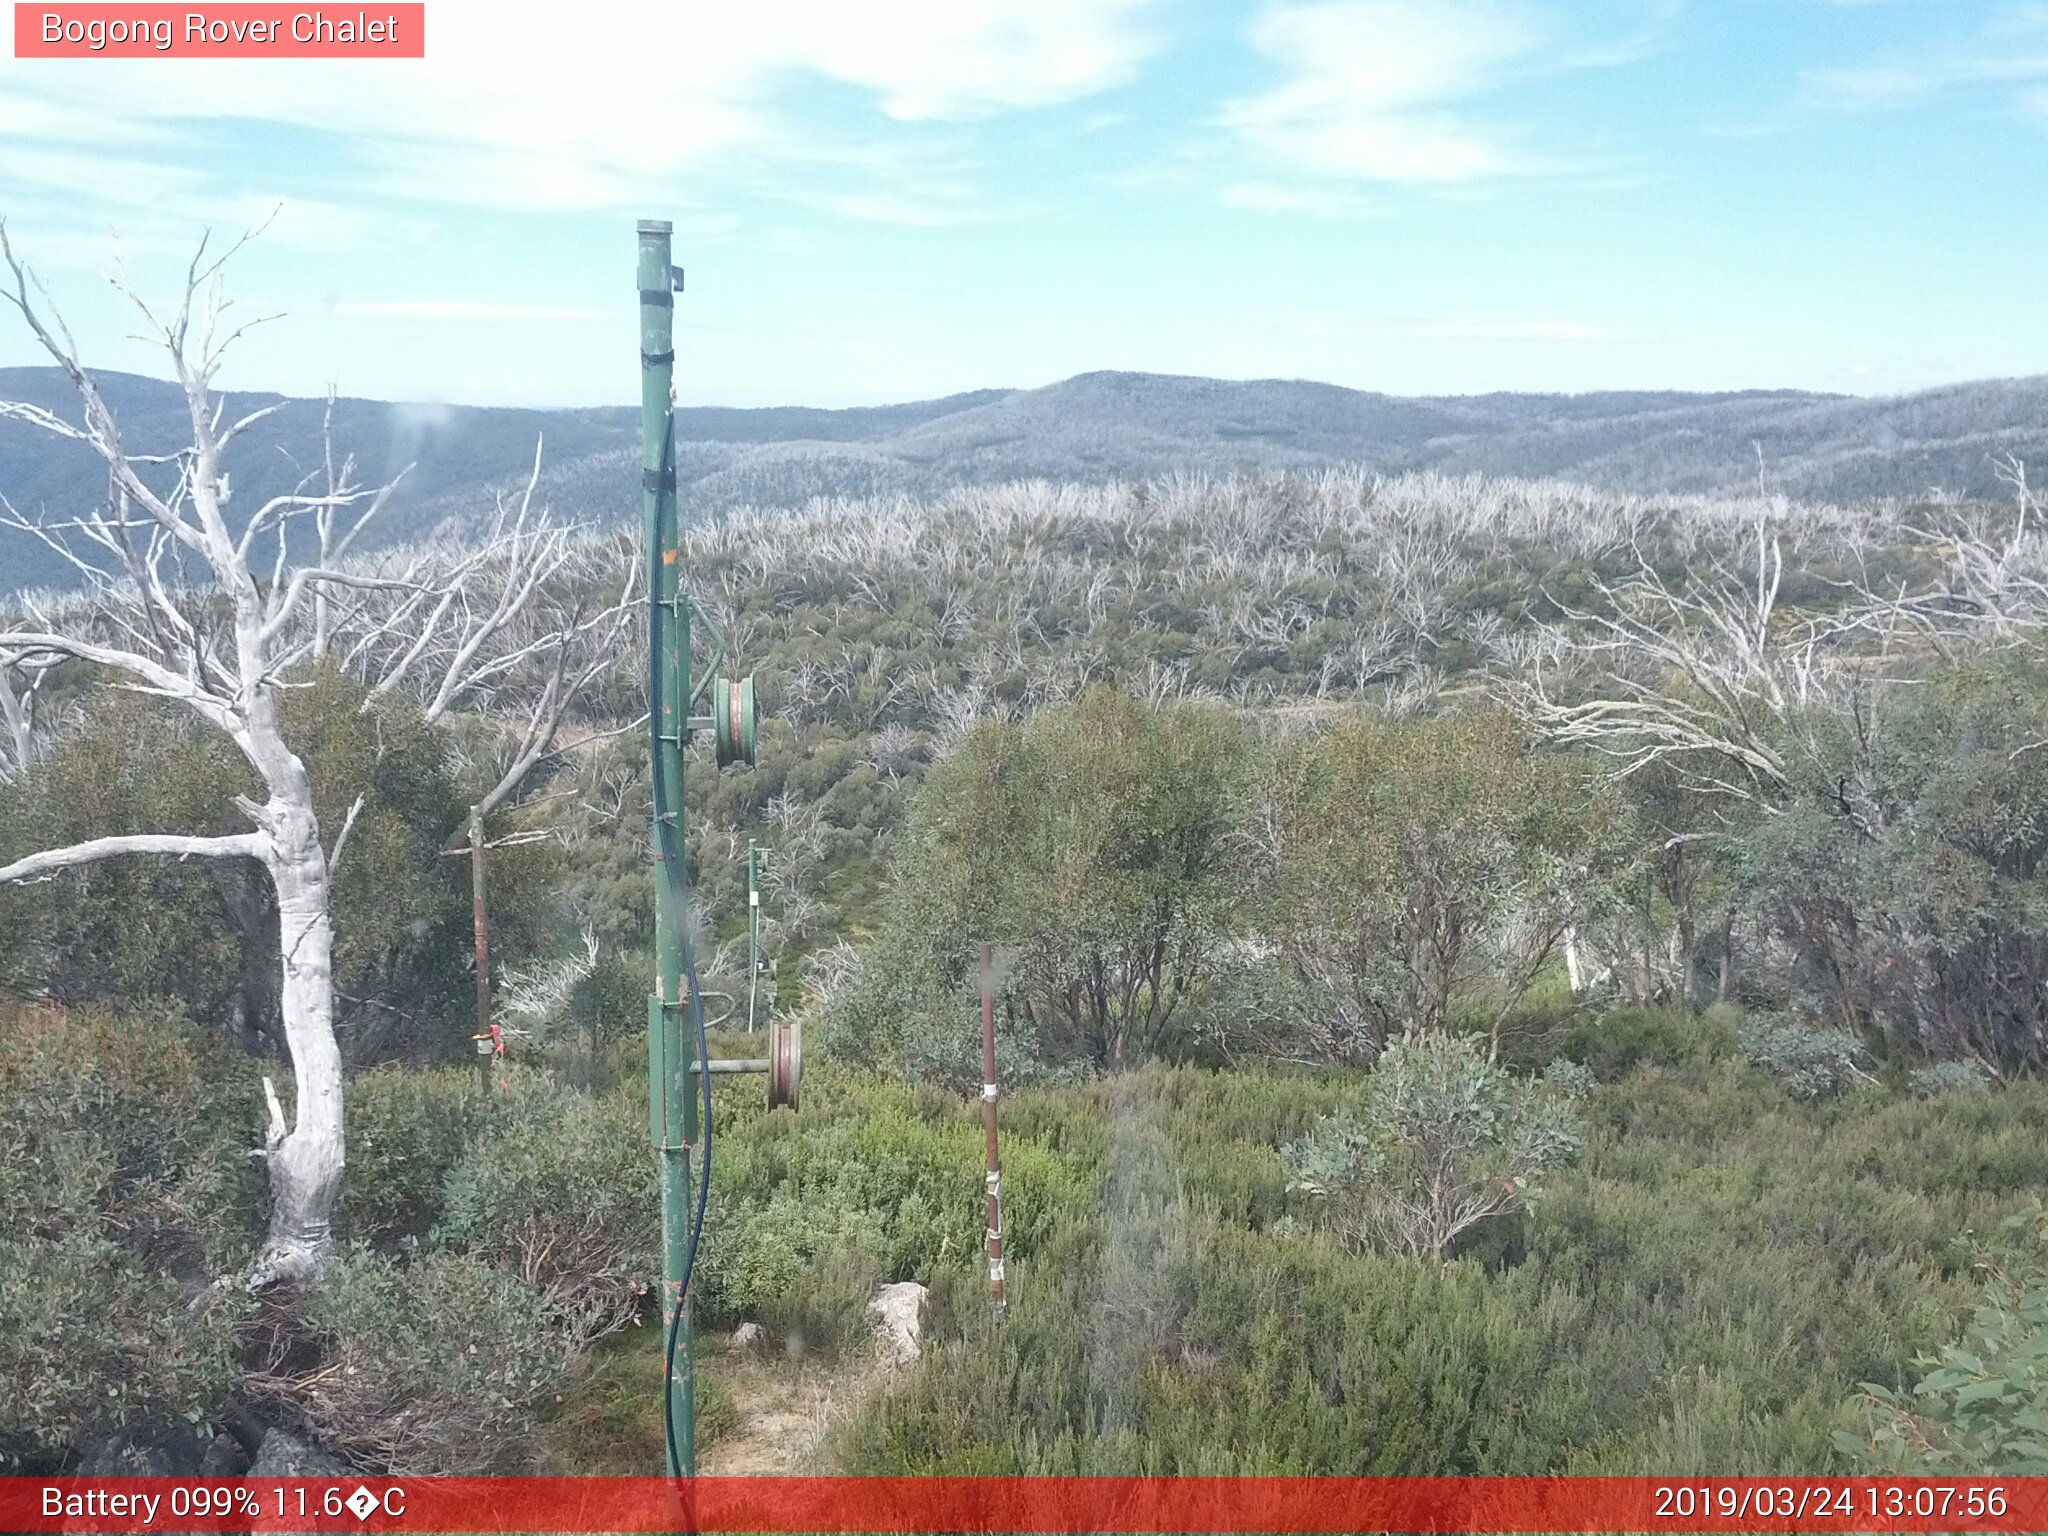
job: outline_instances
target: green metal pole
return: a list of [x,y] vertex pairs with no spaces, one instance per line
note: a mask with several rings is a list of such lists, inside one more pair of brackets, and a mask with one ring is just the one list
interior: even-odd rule
[[643,435],[643,509],[649,567],[650,641],[659,636],[650,668],[650,707],[655,723],[656,990],[649,1007],[650,1130],[660,1163],[664,1252],[664,1333],[676,1307],[684,1308],[674,1370],[666,1382],[676,1429],[676,1447],[666,1460],[669,1476],[695,1475],[693,1309],[682,1287],[692,1208],[690,1150],[697,1133],[696,1105],[689,1065],[694,1039],[685,1042],[685,893],[684,748],[688,729],[689,613],[679,585],[679,552],[673,433],[674,293],[670,223],[650,220],[637,225]]

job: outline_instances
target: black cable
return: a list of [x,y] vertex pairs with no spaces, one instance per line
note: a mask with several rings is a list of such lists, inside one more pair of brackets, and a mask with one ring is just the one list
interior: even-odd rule
[[683,1300],[688,1294],[704,1223],[711,1172],[712,1117],[711,1112],[711,1075],[708,1070],[708,1040],[693,952],[688,954],[686,965],[697,1028],[704,1102],[702,1166],[691,1235],[687,1247],[677,1302],[668,1333],[664,1387],[665,1431],[671,1460],[680,1466],[673,1420],[673,1399],[668,1389],[673,1380],[675,1354],[685,1310]]
[[[700,1076],[704,1100],[702,1176],[691,1230],[666,1338],[664,1384],[664,1432],[670,1465],[682,1466],[674,1422],[673,1386],[676,1350],[704,1222],[711,1172],[712,1108],[707,1033],[694,954],[685,938],[683,951],[699,1048]],[[649,720],[656,835],[663,867],[662,875],[671,892],[671,915],[680,928],[683,922],[681,873],[683,866],[677,849],[662,764],[660,661],[663,641],[663,613],[657,528],[649,553]],[[665,473],[673,462],[673,425],[664,448]]]

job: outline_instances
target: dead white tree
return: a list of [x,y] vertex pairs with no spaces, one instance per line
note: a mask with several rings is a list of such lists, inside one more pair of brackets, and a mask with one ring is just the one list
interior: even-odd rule
[[0,667],[0,728],[4,728],[5,736],[0,742],[0,785],[26,769],[31,760],[35,727],[36,698],[42,675],[38,670],[8,665]]
[[[328,843],[318,822],[308,769],[280,730],[278,703],[292,673],[373,610],[412,616],[384,630],[404,658],[447,649],[443,681],[451,702],[510,670],[503,637],[522,633],[515,663],[535,665],[546,678],[514,762],[530,772],[562,718],[555,704],[589,674],[564,657],[593,634],[590,622],[542,622],[538,639],[520,629],[549,570],[535,561],[548,540],[521,537],[499,553],[503,589],[482,620],[464,603],[475,565],[442,569],[433,550],[371,568],[289,564],[293,530],[313,517],[319,550],[337,558],[383,505],[389,488],[363,489],[327,455],[324,485],[311,476],[256,508],[238,529],[229,521],[226,452],[247,429],[282,407],[271,404],[230,421],[212,386],[225,352],[250,325],[230,323],[221,270],[244,241],[210,259],[204,241],[187,270],[175,311],[161,315],[120,279],[116,281],[166,355],[189,412],[190,443],[167,453],[141,453],[131,446],[47,293],[14,251],[0,222],[5,297],[74,388],[83,411],[77,422],[31,403],[0,401],[0,415],[83,446],[105,465],[109,488],[102,504],[55,522],[0,507],[0,515],[69,561],[89,598],[60,607],[32,599],[0,624],[0,671],[35,680],[54,665],[85,664],[104,685],[170,701],[222,733],[252,770],[252,792],[234,799],[250,830],[214,836],[156,833],[102,837],[28,854],[0,868],[0,883],[44,879],[71,868],[125,855],[254,860],[265,873],[278,914],[280,1024],[296,1087],[289,1120],[268,1077],[263,1081],[269,1124],[262,1149],[271,1195],[267,1239],[245,1281],[252,1287],[316,1273],[330,1244],[329,1225],[345,1164],[341,1059],[334,1031],[331,882],[362,801],[358,799]],[[12,686],[3,711],[17,764],[27,756],[29,716]],[[519,782],[509,769],[491,793],[503,799]],[[322,610],[319,598],[349,600]]]
[[[106,502],[62,524],[28,526],[70,560],[103,599],[91,624],[44,628],[36,606],[0,635],[0,662],[39,667],[70,659],[102,669],[117,686],[176,702],[227,736],[253,771],[264,798],[236,797],[252,830],[219,836],[147,834],[104,837],[28,855],[0,868],[0,882],[34,879],[82,864],[129,854],[257,860],[270,878],[280,915],[283,1027],[296,1081],[295,1115],[289,1123],[267,1078],[269,1128],[265,1143],[271,1199],[268,1240],[250,1279],[257,1282],[308,1274],[329,1242],[329,1222],[344,1164],[341,1063],[332,1025],[331,852],[321,838],[307,769],[279,729],[277,703],[297,611],[310,587],[357,581],[338,572],[304,568],[286,582],[260,582],[251,566],[256,540],[294,512],[357,501],[356,495],[289,493],[259,507],[238,536],[227,522],[223,455],[236,438],[276,406],[228,422],[211,389],[224,352],[246,327],[226,329],[220,270],[233,251],[209,261],[203,243],[189,268],[177,310],[163,319],[130,290],[153,338],[164,346],[189,409],[192,444],[166,456],[135,453],[46,294],[17,257],[0,225],[0,250],[11,276],[7,298],[76,390],[84,412],[80,425],[34,405],[0,401],[0,414],[81,444],[103,460],[110,480]],[[181,571],[188,562],[204,572],[204,587],[186,584]]]
[[2012,640],[2039,629],[2048,617],[2048,532],[2039,495],[2030,484],[2024,461],[2009,453],[1994,463],[1996,477],[2013,493],[2015,513],[2004,527],[1982,509],[1951,508],[1931,526],[1908,526],[1906,533],[1946,566],[1943,579],[1930,591],[1893,600],[1908,611],[1915,630],[1939,644],[1964,633],[1978,642]]
[[[394,551],[387,561],[402,579],[386,584],[331,622],[342,664],[369,684],[364,709],[390,694],[410,695],[428,724],[443,724],[459,713],[487,717],[493,755],[477,808],[486,816],[509,802],[540,767],[559,755],[557,741],[583,692],[619,660],[619,651],[639,609],[632,596],[639,574],[636,552],[628,542],[585,537],[586,529],[557,521],[535,498],[542,466],[539,442],[530,472],[516,495],[498,494],[489,523],[445,532],[422,551]],[[584,738],[612,735],[644,725],[645,715]]]
[[1900,528],[1904,548],[1935,565],[1935,573],[1837,581],[1831,603],[1804,613],[1785,612],[1779,601],[1785,574],[1784,542],[1766,514],[1757,516],[1746,570],[1718,557],[1693,568],[1680,583],[1668,582],[1638,550],[1638,570],[1622,582],[1593,582],[1600,604],[1594,611],[1565,610],[1562,621],[1539,626],[1531,643],[1496,649],[1512,665],[1504,689],[1527,720],[1555,742],[1589,746],[1614,758],[1619,778],[1663,762],[1692,791],[1743,801],[1766,814],[1777,808],[1791,784],[1800,753],[1819,757],[1813,721],[1870,707],[1871,691],[1901,663],[1910,677],[1917,657],[2012,642],[2048,624],[2048,539],[2022,464],[2007,459],[1999,471],[2017,495],[2017,514],[2004,529],[1982,514],[1951,516],[1943,526]]
[[[1822,683],[1822,626],[1778,617],[1784,557],[1778,540],[1761,520],[1755,531],[1754,571],[1740,572],[1718,562],[1673,587],[1644,559],[1636,575],[1618,584],[1595,583],[1603,608],[1594,612],[1567,611],[1563,623],[1545,627],[1553,645],[1543,648],[1528,671],[1507,681],[1511,700],[1532,725],[1557,743],[1589,746],[1617,759],[1616,777],[1625,777],[1664,761],[1694,790],[1768,804],[1790,782],[1784,736],[1796,707],[1813,699]],[[1598,677],[1580,680],[1576,698],[1560,695],[1547,664],[1561,658],[1595,665]]]

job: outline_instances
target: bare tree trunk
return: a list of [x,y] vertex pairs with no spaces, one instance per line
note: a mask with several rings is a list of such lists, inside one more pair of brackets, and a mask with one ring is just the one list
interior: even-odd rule
[[295,1115],[288,1132],[273,1102],[268,1157],[271,1208],[267,1244],[248,1280],[252,1287],[316,1273],[331,1245],[331,1219],[345,1164],[341,1061],[332,1018],[332,944],[328,863],[309,810],[287,819],[304,831],[293,843],[279,846],[267,863],[277,892],[282,956],[282,1021],[296,1084]]
[[0,724],[5,726],[11,746],[9,756],[0,759],[0,771],[24,772],[30,763],[32,751],[32,716],[33,694],[25,701],[15,690],[9,676],[10,667],[0,665]]
[[1656,985],[1653,954],[1654,937],[1652,876],[1646,871],[1644,876],[1639,918],[1639,941],[1636,959],[1639,976],[1639,992],[1641,1001],[1647,1006],[1655,1000]]
[[227,1028],[235,1043],[252,1055],[260,1055],[268,1042],[281,1051],[285,1048],[278,1017],[278,958],[281,953],[271,891],[244,866],[236,865],[223,871],[223,904],[241,939],[238,975]]

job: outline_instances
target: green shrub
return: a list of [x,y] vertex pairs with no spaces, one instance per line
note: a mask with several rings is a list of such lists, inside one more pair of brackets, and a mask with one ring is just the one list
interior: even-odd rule
[[1974,1058],[1961,1058],[1927,1064],[1914,1072],[1912,1082],[1915,1093],[1923,1098],[1951,1092],[1981,1092],[1989,1089],[1996,1081],[1988,1068]]
[[1520,1081],[1492,1062],[1476,1039],[1433,1031],[1398,1037],[1381,1055],[1357,1108],[1336,1114],[1282,1151],[1291,1189],[1305,1192],[1324,1206],[1340,1234],[1350,1243],[1440,1260],[1460,1234],[1480,1222],[1526,1208],[1542,1175],[1578,1153],[1584,1129],[1573,1105],[1591,1084],[1587,1069],[1560,1062],[1541,1082]]
[[356,1241],[384,1246],[424,1236],[440,1218],[443,1192],[448,1176],[465,1155],[481,1121],[482,1095],[474,1072],[464,1068],[415,1069],[391,1067],[355,1074],[347,1085],[348,1164],[338,1213],[341,1235]]
[[871,1249],[856,1240],[839,1243],[815,1255],[790,1283],[758,1307],[760,1319],[771,1334],[781,1339],[788,1353],[797,1358],[815,1355],[830,1359],[860,1352],[875,1332],[867,1307],[889,1273]]
[[1743,1025],[1738,1038],[1744,1058],[1780,1081],[1793,1096],[1811,1101],[1840,1093],[1858,1082],[1875,1083],[1875,1078],[1860,1065],[1868,1056],[1861,1042],[1848,1030],[1823,1028],[1797,1022],[1783,1015],[1763,1014]]
[[813,1261],[851,1245],[869,1249],[872,1237],[850,1218],[853,1213],[820,1202],[809,1203],[784,1192],[761,1202],[712,1200],[693,1283],[705,1321],[720,1323],[757,1315],[792,1295],[805,1280]]
[[1962,1339],[1914,1362],[1923,1373],[1909,1393],[1866,1381],[1857,1404],[1864,1424],[1861,1432],[1838,1432],[1839,1448],[1886,1471],[1921,1476],[2048,1476],[2048,1213],[2038,1201],[2004,1223],[2002,1239],[1977,1249],[1976,1264],[1982,1276],[1982,1296]]
[[1580,1015],[1550,1042],[1553,1053],[1587,1065],[1601,1081],[1613,1081],[1642,1064],[1681,1069],[1733,1054],[1736,1049],[1736,1030],[1730,1019],[1734,1010],[1714,1009],[1699,1017],[1689,1016],[1680,1009],[1625,1004]]
[[659,1181],[646,1138],[645,1103],[624,1092],[596,1098],[570,1090],[545,1073],[513,1067],[480,1116],[478,1134],[444,1180],[442,1218],[431,1234],[433,1243],[486,1261],[533,1289],[552,1327],[578,1348],[631,1321],[661,1276]]
[[[113,1432],[136,1436],[204,1423],[222,1410],[237,1377],[233,1298],[193,1315],[186,1288],[172,1277],[140,1264],[105,1235],[89,1209],[61,1210],[62,1197],[45,1206],[44,1216],[78,1224],[74,1229],[39,1236],[16,1227],[16,1210],[0,1213],[0,1420],[0,1467],[50,1466],[71,1450]],[[46,1159],[36,1177],[64,1181],[77,1167],[51,1167]]]
[[75,1009],[21,1008],[0,1021],[0,1122],[17,1126],[31,1150],[45,1142],[89,1141],[104,1150],[108,1166],[96,1201],[104,1212],[120,1218],[131,1246],[141,1246],[154,1234],[175,1243],[174,1225],[202,1241],[209,1258],[246,1239],[256,1223],[257,1182],[246,1153],[254,1143],[254,1120],[262,1101],[253,1062],[198,1029],[174,1010],[119,1012],[95,1006]]
[[222,1408],[235,1377],[235,1324],[242,1310],[229,1293],[194,1313],[187,1304],[248,1254],[258,1223],[257,1196],[246,1143],[253,1101],[247,1065],[175,1016],[23,1008],[0,1022],[0,1378],[0,1462],[46,1465],[88,1440],[111,1433],[144,1434],[200,1423]]
[[1376,1254],[1355,1258],[1324,1237],[1280,1238],[1233,1231],[1170,1197],[1146,1218],[1118,1210],[1074,1221],[1039,1261],[1013,1271],[1009,1313],[998,1327],[989,1317],[984,1277],[971,1268],[951,1271],[934,1291],[930,1333],[960,1338],[959,1348],[933,1347],[915,1380],[847,1425],[839,1449],[846,1470],[877,1474],[1108,1475],[1427,1475],[1533,1471],[1557,1441],[1595,1433],[1588,1385],[1551,1355],[1553,1334],[1578,1326],[1585,1306],[1524,1312],[1534,1298],[1524,1286],[1501,1286],[1468,1260],[1446,1265]]
[[[814,1343],[865,1336],[864,1309],[876,1286],[892,1280],[921,1279],[982,1247],[985,1155],[979,1100],[821,1063],[800,1112],[761,1113],[752,1095],[722,1095],[713,1154],[714,1186],[698,1283],[705,1317],[719,1323],[753,1317],[773,1327],[796,1326]],[[1095,1174],[1079,1149],[1047,1147],[1028,1117],[1047,1100],[1034,1093],[1004,1109],[1003,1152],[1006,1235],[1013,1254],[1029,1255],[1060,1212],[1091,1201]]]
[[1505,712],[1481,711],[1434,717],[1398,718],[1360,712],[1275,757],[1266,774],[1259,848],[1261,931],[1271,936],[1310,999],[1309,1042],[1323,1057],[1371,1060],[1390,1038],[1407,1029],[1443,1030],[1471,1018],[1496,1035],[1552,960],[1586,901],[1621,859],[1626,815],[1607,785],[1578,760],[1539,751]]
[[1718,1020],[1692,1031],[1673,1015],[1661,1047],[1574,1106],[1585,1126],[1582,1155],[1545,1176],[1541,1219],[1508,1216],[1446,1265],[1363,1249],[1272,1216],[1268,1180],[1285,1180],[1278,1150],[1359,1096],[1350,1076],[1145,1070],[1069,1089],[1034,1089],[1005,1104],[1005,1129],[1096,1173],[1096,1194],[1062,1203],[1028,1253],[1010,1265],[1010,1316],[994,1327],[978,1254],[932,1271],[926,1362],[901,1391],[862,1407],[841,1433],[842,1470],[873,1473],[1712,1474],[1734,1467],[1813,1476],[1841,1469],[1832,1433],[1855,1422],[1843,1401],[1860,1381],[1889,1381],[1949,1336],[1970,1263],[1952,1234],[1995,1222],[2017,1188],[2048,1186],[2048,1083],[2018,1078],[1996,1094],[1844,1095],[1816,1113],[1741,1063]]
[[557,1022],[557,1041],[565,1051],[571,1038],[580,1039],[578,1066],[592,1085],[606,1080],[605,1060],[607,1051],[622,1041],[637,1041],[645,1036],[647,1009],[647,967],[637,956],[630,958],[618,950],[600,950],[589,972],[578,978],[568,997],[565,1018]]
[[1812,709],[1795,722],[1794,781],[1779,813],[1759,819],[1739,842],[1748,901],[1791,964],[1784,991],[1821,999],[1836,1022],[1898,1047],[1940,1058],[1975,1056],[2006,1071],[2040,1062],[2048,1022],[2048,917],[2037,892],[2048,857],[2048,756],[2034,749],[2048,732],[2048,693],[2042,646],[1994,647],[1944,662],[1921,678],[1876,685],[1855,709]]
[[306,1300],[305,1319],[321,1347],[317,1367],[258,1380],[257,1391],[292,1408],[318,1442],[361,1464],[400,1473],[476,1474],[514,1470],[524,1465],[539,1403],[551,1397],[569,1357],[568,1343],[533,1290],[475,1257],[441,1251],[402,1265],[360,1248],[339,1257]]
[[1049,1063],[1120,1071],[1157,1053],[1181,1029],[1239,906],[1242,871],[1235,845],[1251,758],[1241,722],[1220,708],[1183,702],[1150,708],[1115,688],[1096,687],[1017,724],[985,719],[929,775],[895,855],[888,935],[864,976],[865,992],[896,995],[894,1005],[855,1007],[846,1031],[898,1070],[909,1057],[926,1074],[962,1088],[979,1080],[979,1039],[974,1029],[975,957],[967,936],[984,935],[1001,949],[1003,1036]]
[[[129,857],[75,866],[43,881],[0,886],[0,991],[17,996],[46,996],[71,1006],[161,999],[205,1019],[224,1015],[239,978],[243,944],[226,897],[262,878],[245,862]],[[181,707],[109,689],[95,697],[78,732],[51,732],[44,753],[0,795],[0,864],[32,851],[113,834],[149,832],[219,833],[246,828],[230,798],[251,788],[251,775],[226,738],[198,724]]]

